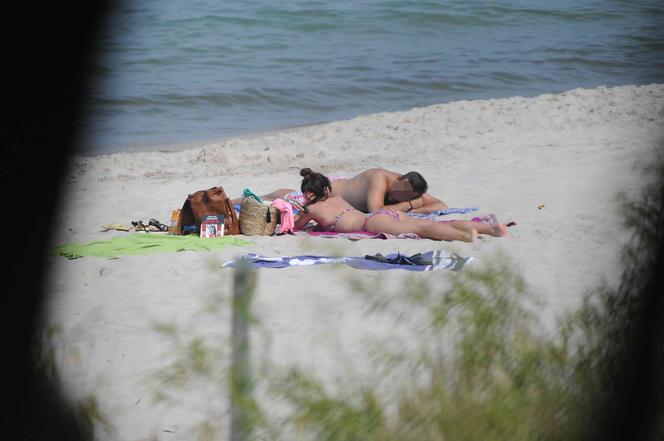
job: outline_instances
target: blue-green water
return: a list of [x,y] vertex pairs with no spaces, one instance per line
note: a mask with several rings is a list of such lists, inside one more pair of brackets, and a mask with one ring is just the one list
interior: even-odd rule
[[576,88],[664,82],[664,3],[658,0],[610,1],[589,0],[527,1],[399,1],[379,0],[353,1],[179,0],[126,0],[118,3],[100,40],[93,88],[87,100],[87,118],[82,132],[84,155],[146,149],[151,145],[203,141],[301,125],[350,118],[361,114],[409,109],[415,107],[458,100],[540,95]]

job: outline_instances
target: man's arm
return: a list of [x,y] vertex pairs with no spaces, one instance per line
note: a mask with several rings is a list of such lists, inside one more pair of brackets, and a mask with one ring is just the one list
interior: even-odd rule
[[[375,212],[384,206],[385,198],[389,188],[388,183],[382,175],[374,175],[370,181],[367,191],[367,198],[366,203],[368,212]],[[389,208],[393,206],[385,206]]]
[[388,205],[384,205],[384,208],[390,208],[398,211],[424,214],[428,214],[437,210],[443,210],[448,208],[447,204],[427,193],[410,201],[400,202]]
[[367,192],[367,208],[369,212],[374,212],[381,208],[390,208],[398,211],[407,212],[411,211],[416,213],[427,214],[437,210],[443,210],[448,208],[447,204],[427,193],[410,201],[398,202],[394,204],[385,205],[384,201],[389,188],[387,181],[381,177],[377,176],[370,181],[369,188]]
[[412,205],[412,210],[407,210],[416,213],[427,214],[437,210],[445,210],[449,206],[442,201],[434,197],[427,193],[426,193],[420,197],[410,201]]
[[[397,211],[406,212],[411,211],[411,204],[407,201],[403,201],[405,202],[400,202],[393,204],[383,205],[382,208],[389,208]],[[414,204],[413,207],[415,206]]]

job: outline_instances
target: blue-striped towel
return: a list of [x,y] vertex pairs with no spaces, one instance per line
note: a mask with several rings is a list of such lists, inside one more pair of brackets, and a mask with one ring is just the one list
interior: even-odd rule
[[[425,264],[386,263],[372,259],[373,256],[359,257],[341,257],[306,255],[294,256],[290,257],[286,256],[270,257],[252,253],[244,254],[236,260],[226,262],[221,267],[226,268],[234,268],[240,259],[244,259],[250,263],[253,268],[279,268],[309,266],[331,263],[342,263],[357,269],[374,270],[382,270],[401,269],[411,271],[433,271],[444,270],[459,271],[468,263],[472,261],[473,257],[465,257],[442,250],[435,250],[418,254],[417,261]],[[388,260],[396,260],[401,255],[397,253],[392,253],[381,257]],[[406,262],[411,259],[405,258]]]
[[437,217],[452,214],[466,214],[475,211],[479,210],[479,208],[474,208],[450,208],[443,210],[437,210],[432,212],[428,214],[412,213],[411,212],[407,213],[410,217],[419,218],[428,218],[434,220],[436,220]]

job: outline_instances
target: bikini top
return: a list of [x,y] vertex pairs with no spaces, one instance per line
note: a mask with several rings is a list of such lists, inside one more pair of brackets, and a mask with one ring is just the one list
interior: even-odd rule
[[341,212],[335,217],[334,221],[325,227],[322,228],[326,231],[333,232],[337,231],[336,230],[336,226],[338,222],[344,214],[350,211],[354,210],[354,208],[350,207],[348,207]]

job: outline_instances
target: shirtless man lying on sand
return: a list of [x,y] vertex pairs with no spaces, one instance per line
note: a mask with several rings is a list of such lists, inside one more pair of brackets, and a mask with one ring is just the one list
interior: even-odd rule
[[332,186],[328,178],[322,174],[313,172],[306,167],[299,172],[303,178],[301,188],[306,200],[300,213],[296,216],[295,227],[300,230],[311,220],[315,221],[324,231],[344,232],[363,231],[382,232],[396,235],[404,233],[415,233],[424,238],[438,240],[474,242],[480,233],[498,237],[510,237],[504,224],[493,225],[474,221],[454,221],[438,222],[428,219],[415,219],[391,208],[382,207],[370,214],[360,212],[339,196],[332,196]]
[[[417,172],[412,171],[403,175],[389,170],[376,168],[366,170],[350,178],[340,178],[328,177],[331,182],[332,197],[341,197],[357,210],[367,213],[375,212],[381,208],[389,208],[397,211],[427,214],[437,210],[443,210],[449,207],[445,203],[427,193],[428,185],[424,178]],[[301,206],[307,201],[302,193],[292,189],[279,189],[260,197],[264,199],[271,200],[279,198],[286,200],[290,199],[297,201]],[[232,201],[236,205],[241,202],[241,198],[237,198]]]

